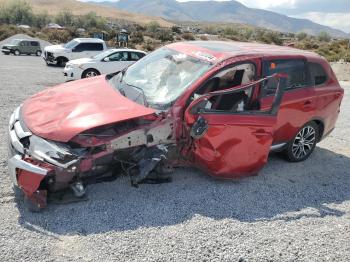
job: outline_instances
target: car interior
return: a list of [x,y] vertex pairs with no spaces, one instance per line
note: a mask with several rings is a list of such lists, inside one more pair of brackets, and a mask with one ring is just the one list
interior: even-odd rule
[[[206,94],[212,92],[219,91],[247,84],[255,80],[255,68],[254,64],[250,63],[245,63],[236,66],[225,69],[221,71],[214,76],[203,85],[196,91],[195,96]],[[255,85],[244,90],[239,91],[227,94],[223,94],[211,97],[208,103],[205,108],[210,110],[219,111],[223,111],[238,112],[250,110],[255,110],[259,109],[258,102],[256,101],[252,101],[253,92]]]

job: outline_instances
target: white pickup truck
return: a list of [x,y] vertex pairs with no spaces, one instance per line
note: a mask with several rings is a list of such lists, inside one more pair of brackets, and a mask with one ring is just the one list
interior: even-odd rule
[[101,52],[102,52],[108,49],[104,41],[100,39],[90,38],[76,38],[63,45],[54,45],[45,47],[44,51],[42,55],[48,66],[50,64],[55,64],[59,66],[64,66],[70,60],[94,56]]

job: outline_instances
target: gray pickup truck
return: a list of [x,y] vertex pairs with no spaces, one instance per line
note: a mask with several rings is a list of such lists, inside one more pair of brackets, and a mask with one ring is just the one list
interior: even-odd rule
[[38,41],[32,40],[18,39],[14,39],[9,43],[11,44],[7,44],[3,45],[1,51],[6,55],[13,54],[17,56],[23,54],[27,54],[29,55],[34,54],[40,57],[42,53],[40,44]]

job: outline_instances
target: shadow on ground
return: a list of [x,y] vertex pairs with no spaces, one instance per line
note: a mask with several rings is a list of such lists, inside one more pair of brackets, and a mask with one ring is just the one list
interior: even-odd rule
[[19,222],[22,226],[34,230],[44,230],[57,234],[91,234],[112,231],[134,230],[140,227],[160,227],[178,224],[186,221],[198,215],[214,219],[231,219],[246,222],[252,222],[264,220],[292,220],[309,217],[342,216],[343,212],[334,206],[350,199],[350,158],[322,148],[318,148],[311,158],[301,163],[289,163],[276,156],[270,156],[269,162],[259,176],[247,178],[237,181],[224,181],[211,178],[195,170],[181,169],[176,171],[173,182],[169,184],[155,185],[143,185],[138,189],[130,187],[128,179],[123,178],[114,182],[94,185],[89,188],[89,200],[84,202],[62,205],[51,205],[43,213],[35,214],[26,211],[19,202],[20,215]]

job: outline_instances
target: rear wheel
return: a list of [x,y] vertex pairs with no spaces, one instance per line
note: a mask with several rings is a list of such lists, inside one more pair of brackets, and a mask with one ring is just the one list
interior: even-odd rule
[[19,56],[21,54],[19,50],[15,50],[14,53],[14,55]]
[[286,149],[286,155],[288,160],[292,162],[297,162],[302,161],[308,158],[314,150],[319,137],[319,129],[318,125],[314,122],[309,122],[302,127],[298,132],[291,142],[289,142]]
[[100,75],[100,72],[96,71],[98,70],[92,69],[88,69],[84,71],[82,75],[82,78],[87,78],[94,77]]
[[43,51],[38,50],[37,52],[36,50],[36,56],[41,56],[42,52]]

